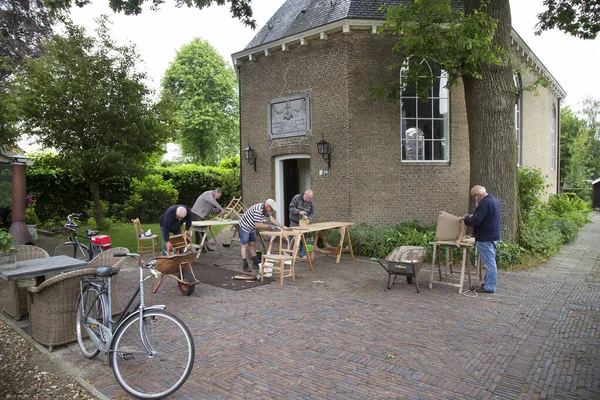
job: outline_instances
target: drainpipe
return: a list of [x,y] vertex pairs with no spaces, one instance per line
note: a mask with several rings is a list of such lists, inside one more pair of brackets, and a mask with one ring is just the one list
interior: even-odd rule
[[240,166],[240,194],[242,199],[244,199],[243,192],[242,166],[243,160],[242,139],[242,135],[241,104],[242,106],[241,97],[241,66],[239,65],[237,66],[238,88],[238,122],[240,138],[239,148]]
[[557,162],[557,175],[556,182],[557,184],[556,193],[562,193],[562,188],[560,184],[560,149],[561,127],[560,118],[561,104],[561,100],[562,99],[558,98],[557,107],[557,147],[556,152],[557,152],[556,156]]

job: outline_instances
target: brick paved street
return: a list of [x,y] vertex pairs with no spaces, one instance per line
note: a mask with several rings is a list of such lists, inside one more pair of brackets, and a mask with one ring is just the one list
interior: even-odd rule
[[[401,278],[390,291],[386,290],[387,275],[381,267],[365,258],[352,260],[346,255],[338,265],[333,257],[316,256],[312,273],[304,263],[297,264],[297,282],[286,279],[283,287],[276,283],[237,292],[200,284],[191,297],[182,297],[173,279],[167,279],[157,294],[148,293],[147,300],[152,304],[166,304],[169,310],[179,315],[191,329],[196,343],[195,366],[186,384],[171,398],[206,399],[393,399],[600,399],[600,214],[594,213],[592,223],[582,228],[576,241],[542,266],[521,272],[499,272],[498,293],[469,298],[458,294],[457,288],[438,285],[428,290],[428,265],[420,273],[421,293]],[[56,348],[52,354],[110,399],[125,396],[102,359],[88,360],[81,355],[76,344]],[[199,261],[241,271],[238,244],[220,256],[213,251],[202,255]],[[134,286],[137,272],[134,268],[126,268],[119,279]]]

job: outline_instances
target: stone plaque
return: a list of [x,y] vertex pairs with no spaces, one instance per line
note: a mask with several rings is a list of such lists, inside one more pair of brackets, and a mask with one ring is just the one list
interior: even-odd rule
[[312,131],[311,128],[311,96],[309,93],[297,94],[275,99],[268,100],[268,115],[269,139],[281,138],[299,136],[310,136]]

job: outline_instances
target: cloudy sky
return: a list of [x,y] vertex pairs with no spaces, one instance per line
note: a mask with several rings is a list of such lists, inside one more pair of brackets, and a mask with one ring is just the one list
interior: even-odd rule
[[[152,87],[158,88],[163,74],[179,48],[197,36],[213,45],[227,61],[231,62],[231,54],[242,50],[250,41],[257,31],[244,27],[242,23],[232,17],[227,6],[213,6],[203,10],[187,8],[177,9],[171,0],[167,0],[159,12],[146,9],[141,15],[130,17],[112,13],[108,8],[108,0],[94,0],[94,3],[81,9],[75,7],[72,11],[72,17],[75,22],[93,31],[93,19],[103,13],[110,14],[113,21],[112,34],[120,42],[130,41],[136,45],[145,63],[145,68],[152,80]],[[513,25],[517,31],[567,93],[566,104],[577,110],[582,99],[590,96],[600,100],[600,80],[595,72],[600,62],[600,38],[593,41],[584,41],[556,31],[544,33],[540,36],[534,36],[533,32],[536,21],[536,14],[544,10],[543,0],[510,0],[512,11]],[[251,0],[254,16],[259,30],[284,2],[284,0]]]

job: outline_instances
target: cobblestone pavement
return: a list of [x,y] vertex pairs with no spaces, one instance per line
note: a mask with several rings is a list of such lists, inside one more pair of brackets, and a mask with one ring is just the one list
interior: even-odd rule
[[[594,213],[593,223],[585,226],[574,243],[563,247],[560,253],[542,266],[519,272],[499,272],[498,293],[469,298],[458,294],[458,289],[440,285],[428,289],[428,267],[424,267],[419,277],[421,293],[401,279],[390,290],[386,290],[387,275],[381,267],[365,258],[350,259],[347,255],[336,265],[334,257],[316,256],[312,273],[304,262],[297,265],[296,282],[288,278],[281,287],[277,282],[236,292],[199,283],[192,297],[181,296],[174,280],[166,279],[157,294],[146,294],[149,304],[166,304],[168,309],[181,317],[192,331],[196,346],[195,366],[187,382],[172,398],[193,399],[262,399],[266,398],[317,399],[600,399],[600,214]],[[101,357],[90,361],[81,355],[76,344],[55,348],[52,355],[109,399],[125,396]],[[216,251],[202,254],[199,261],[241,271],[238,244],[220,256]],[[132,266],[121,271],[120,284],[130,282],[129,289],[135,285],[137,270]]]

